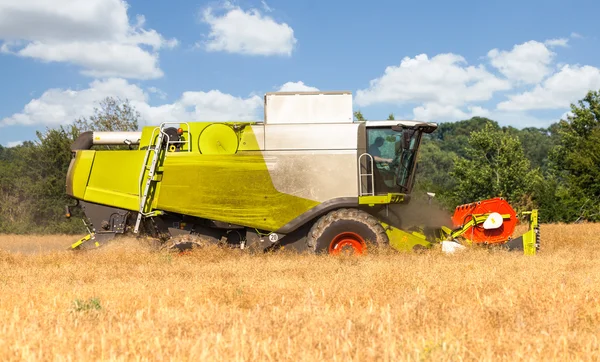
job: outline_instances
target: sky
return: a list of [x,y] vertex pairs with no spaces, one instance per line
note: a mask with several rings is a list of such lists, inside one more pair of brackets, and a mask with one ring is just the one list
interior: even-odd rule
[[154,125],[166,121],[263,120],[264,93],[293,90],[352,91],[354,111],[360,110],[367,119],[384,119],[392,112],[397,119],[413,119],[442,123],[483,116],[512,127],[546,127],[562,118],[590,90],[600,90],[600,44],[597,15],[600,11],[600,1],[529,0],[492,2],[478,1],[425,1],[251,0],[223,1],[109,0],[0,0],[0,144],[10,147],[36,138],[36,131],[72,123],[75,119],[92,115],[100,100],[108,96],[128,99],[142,117],[142,125]]

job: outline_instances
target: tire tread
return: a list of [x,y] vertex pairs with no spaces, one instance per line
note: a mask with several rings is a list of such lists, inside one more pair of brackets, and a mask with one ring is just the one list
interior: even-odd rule
[[313,225],[308,233],[307,242],[308,249],[315,252],[317,248],[317,243],[318,239],[329,226],[336,221],[341,220],[347,220],[359,222],[365,225],[371,229],[377,237],[375,241],[369,240],[365,240],[371,245],[382,246],[388,244],[388,238],[384,228],[376,218],[367,212],[361,210],[350,208],[339,209],[334,210],[320,217]]

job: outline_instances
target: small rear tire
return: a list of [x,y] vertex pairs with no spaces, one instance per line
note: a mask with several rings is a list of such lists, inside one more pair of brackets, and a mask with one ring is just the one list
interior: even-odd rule
[[375,217],[363,211],[356,209],[339,209],[331,212],[323,216],[313,225],[308,234],[307,239],[307,245],[310,250],[316,253],[342,254],[350,254],[361,255],[367,253],[368,250],[377,248],[388,245],[389,241],[384,228]]

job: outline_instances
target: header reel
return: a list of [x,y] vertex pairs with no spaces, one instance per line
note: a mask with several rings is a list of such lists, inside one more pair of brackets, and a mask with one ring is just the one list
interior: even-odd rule
[[467,245],[495,246],[510,250],[522,251],[526,255],[535,255],[540,250],[540,236],[538,218],[538,209],[521,213],[529,217],[529,228],[527,232],[516,238],[512,237],[518,223],[517,213],[504,198],[498,197],[457,206],[452,218],[453,228],[443,227],[439,230],[439,240],[444,251],[452,252]]

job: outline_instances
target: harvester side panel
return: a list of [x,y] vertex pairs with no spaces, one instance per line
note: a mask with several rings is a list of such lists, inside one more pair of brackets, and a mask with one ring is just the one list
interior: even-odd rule
[[357,144],[360,130],[364,125],[350,123],[348,124],[269,124],[264,126],[264,138],[265,150],[263,154],[275,188],[280,192],[297,196],[321,202],[334,199],[358,196]]
[[345,124],[299,124],[265,125],[265,150],[273,151],[296,150],[356,150],[358,142],[358,130],[361,124],[357,123],[347,123]]
[[323,202],[334,199],[351,197],[358,198],[357,167],[357,158],[355,150],[342,150],[338,151],[316,150],[314,151],[272,151],[264,152],[264,160],[275,189],[279,192],[319,202]]
[[268,230],[276,230],[300,215],[317,206],[319,202],[280,192],[273,186],[270,175],[261,152],[255,154],[221,155],[197,155],[173,154],[166,157],[160,192],[158,198],[157,208],[161,210]]
[[139,175],[145,151],[124,151],[104,150],[102,151],[79,151],[73,162],[69,175],[70,181],[68,185],[72,190],[73,196],[82,200],[128,210],[136,211],[139,207],[138,190]]
[[86,150],[77,152],[76,156],[71,160],[67,174],[66,189],[66,194],[77,199],[83,199],[85,196],[86,189],[96,153],[95,151]]

